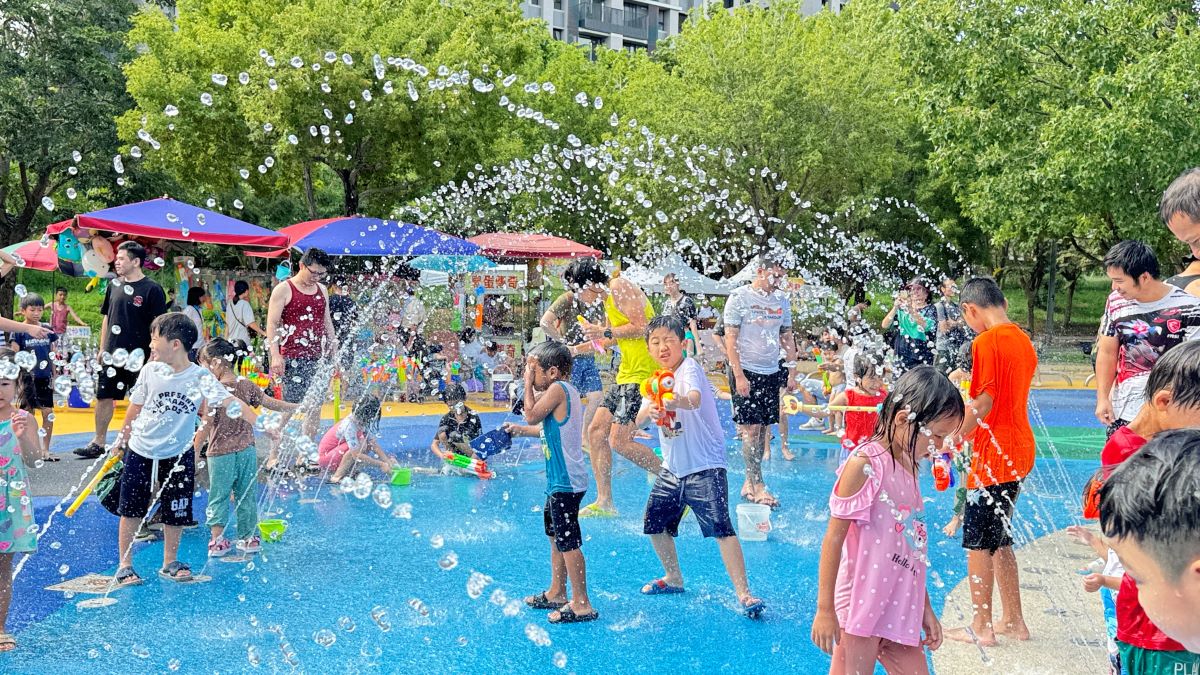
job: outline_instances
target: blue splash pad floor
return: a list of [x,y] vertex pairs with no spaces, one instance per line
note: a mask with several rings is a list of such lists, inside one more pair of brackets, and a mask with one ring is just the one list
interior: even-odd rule
[[[113,572],[117,521],[92,500],[70,521],[58,515],[18,578],[9,626],[21,641],[18,651],[0,656],[0,671],[13,673],[166,671],[235,672],[293,670],[285,652],[292,652],[299,669],[311,672],[510,671],[593,673],[677,669],[737,672],[823,672],[829,660],[807,639],[816,601],[817,565],[838,449],[829,438],[807,433],[792,442],[801,452],[796,461],[770,460],[767,481],[781,500],[769,541],[743,543],[752,590],[769,604],[763,621],[742,618],[714,542],[702,539],[693,520],[686,519],[677,543],[688,592],[677,596],[643,597],[639,586],[662,573],[639,519],[649,487],[645,473],[618,459],[614,486],[620,518],[583,521],[590,595],[602,618],[594,624],[549,626],[544,613],[506,603],[543,590],[549,580],[548,543],[542,529],[544,474],[540,462],[495,460],[496,480],[417,474],[411,486],[392,489],[393,508],[320,489],[318,503],[299,503],[313,492],[280,494],[273,505],[291,525],[281,544],[268,544],[252,564],[206,561],[206,528],[185,532],[180,557],[213,581],[181,586],[154,577],[162,556],[161,543],[138,544],[134,562],[147,583],[113,593],[119,603],[102,609],[79,610],[75,604],[89,595],[66,598],[43,587],[90,572]],[[1079,489],[1095,466],[1091,460],[1040,461],[1018,506],[1019,528],[1029,538],[1076,521]],[[935,493],[927,476],[925,489],[934,573],[929,588],[936,609],[966,570],[959,543],[939,533],[952,505],[952,493]],[[1049,426],[1073,426],[1093,404],[1090,392],[1053,392],[1040,406]],[[436,417],[385,419],[382,438],[408,448],[426,448]],[[743,478],[740,456],[730,455],[730,485],[736,492]],[[398,451],[415,463],[429,462],[427,450]],[[40,525],[58,500],[40,500],[37,511]],[[398,504],[412,504],[410,520],[392,515]],[[336,639],[326,648],[314,638],[323,629]],[[387,612],[381,622],[371,618],[374,607]],[[504,418],[485,415],[485,428]],[[64,450],[79,439],[61,438]]]

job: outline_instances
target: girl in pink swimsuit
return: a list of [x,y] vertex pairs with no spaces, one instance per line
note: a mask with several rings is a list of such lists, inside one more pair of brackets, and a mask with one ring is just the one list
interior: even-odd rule
[[397,460],[383,452],[375,438],[381,414],[379,400],[372,398],[363,398],[355,404],[352,415],[330,428],[322,438],[318,446],[318,464],[326,472],[331,472],[327,481],[336,483],[351,472],[357,463],[361,463],[387,471],[399,466]]

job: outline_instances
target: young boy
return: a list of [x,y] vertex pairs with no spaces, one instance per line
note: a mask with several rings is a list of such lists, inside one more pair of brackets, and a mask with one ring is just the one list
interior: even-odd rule
[[[1126,579],[1135,578],[1138,601],[1152,623],[1190,652],[1171,652],[1168,659],[1130,649],[1128,653],[1145,658],[1135,663],[1124,663],[1130,672],[1192,673],[1197,671],[1200,651],[1200,430],[1188,429],[1160,433],[1113,472],[1100,491],[1100,517],[1102,530],[1126,567]],[[1188,405],[1195,406],[1195,386],[1190,386]],[[1138,663],[1145,666],[1139,671],[1132,670]],[[1118,597],[1125,594],[1124,585]]]
[[[534,609],[557,609],[548,616],[550,623],[575,623],[595,620],[600,616],[592,607],[587,593],[585,561],[581,550],[582,538],[578,521],[580,506],[588,485],[587,463],[582,450],[584,409],[578,392],[569,381],[572,359],[569,349],[562,342],[548,341],[538,345],[529,352],[524,377],[524,415],[529,425],[504,424],[504,429],[514,436],[541,436],[546,461],[547,497],[543,512],[545,531],[550,539],[552,572],[551,588],[536,596],[526,597],[525,604]],[[568,601],[566,587],[568,578],[573,592]]]
[[[45,337],[37,338],[25,333],[12,333],[10,345],[14,351],[28,351],[34,354],[36,362],[31,371],[34,383],[33,402],[34,406],[40,409],[42,420],[41,459],[48,462],[58,462],[59,458],[51,455],[49,450],[52,438],[54,422],[53,357],[52,351],[59,337],[54,331]],[[20,302],[24,323],[36,326],[49,327],[41,322],[45,306],[43,299],[38,294],[28,293]]]
[[661,367],[674,372],[674,397],[664,401],[663,410],[644,402],[636,423],[639,428],[651,419],[658,420],[666,411],[675,412],[681,429],[674,435],[660,432],[663,466],[656,479],[645,509],[643,532],[650,536],[665,573],[663,577],[647,583],[640,591],[647,595],[682,593],[684,588],[674,540],[686,508],[691,507],[704,537],[715,537],[727,572],[734,586],[743,614],[757,619],[765,609],[765,603],[750,593],[742,551],[729,515],[725,441],[711,388],[700,365],[692,358],[683,356],[684,324],[676,317],[668,315],[652,318],[647,327],[647,342],[650,354]]
[[446,386],[443,396],[449,410],[441,419],[431,447],[435,454],[444,454],[444,449],[473,458],[475,454],[469,442],[482,434],[482,427],[480,417],[466,405],[466,392],[463,386],[457,383],[451,383]]
[[[1029,337],[1007,317],[1007,302],[997,283],[989,278],[973,278],[965,284],[960,295],[964,320],[977,336],[972,346],[971,400],[959,435],[971,443],[972,459],[966,478],[969,493],[963,516],[963,548],[967,550],[968,566],[974,617],[971,626],[946,631],[945,638],[987,646],[995,646],[997,633],[1021,641],[1030,637],[1022,612],[1017,561],[1013,552],[1012,521],[1022,479],[1033,469],[1035,444],[1028,418],[1027,403],[1038,358]],[[998,586],[1003,613],[999,625],[993,626],[993,587]]]
[[56,287],[54,300],[51,306],[51,320],[50,325],[52,330],[59,335],[64,335],[68,325],[68,315],[74,323],[71,325],[82,326],[88,325],[75,313],[72,307],[67,304],[68,290],[64,287]]
[[183,313],[168,313],[157,317],[151,324],[151,362],[143,368],[132,390],[124,427],[119,434],[115,452],[123,452],[124,468],[119,481],[119,565],[115,577],[116,583],[123,586],[139,584],[142,580],[132,566],[132,546],[135,532],[155,501],[160,502],[164,535],[163,566],[158,576],[171,581],[186,582],[192,579],[190,567],[177,559],[182,526],[192,520],[192,498],[194,490],[195,453],[190,451],[197,423],[208,416],[208,405],[227,407],[232,404],[241,408],[241,418],[252,424],[256,416],[254,409],[230,394],[209,371],[190,362],[187,352],[198,336],[195,326]]

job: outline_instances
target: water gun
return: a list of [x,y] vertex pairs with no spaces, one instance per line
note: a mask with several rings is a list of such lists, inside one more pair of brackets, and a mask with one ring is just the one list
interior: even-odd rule
[[935,489],[938,491],[944,491],[955,486],[957,482],[956,477],[956,473],[953,467],[952,459],[950,453],[944,452],[934,458],[932,469],[935,483]]
[[673,389],[676,380],[672,370],[660,369],[641,384],[641,394],[663,413],[657,423],[663,429],[669,431],[677,431],[680,427],[675,411],[666,411],[665,402],[675,398]]
[[472,458],[449,451],[440,456],[446,463],[450,467],[462,473],[475,475],[481,479],[491,479],[495,477],[494,473],[488,469],[485,461]]
[[89,482],[79,494],[72,504],[66,509],[65,515],[71,518],[84,502],[94,491],[101,480],[121,459],[121,455],[111,455],[104,463]]
[[[832,392],[832,387],[827,370],[822,372],[823,390],[825,395],[827,396]],[[812,353],[818,366],[823,365],[825,362],[823,357],[819,348],[813,348]]]
[[478,286],[475,290],[477,304],[476,304],[474,320],[474,326],[477,332],[483,328],[484,300],[485,290],[483,286]]
[[787,394],[782,397],[782,405],[784,413],[788,415],[794,415],[804,412],[812,413],[845,412],[866,412],[879,414],[882,408],[882,403],[872,406],[845,406],[827,405],[805,404],[801,403],[799,398],[792,394]]
[[[605,349],[601,341],[597,340],[592,340],[590,343],[593,348],[597,353],[601,354],[605,354]],[[581,315],[577,315],[577,321],[581,327],[586,323],[586,319]]]

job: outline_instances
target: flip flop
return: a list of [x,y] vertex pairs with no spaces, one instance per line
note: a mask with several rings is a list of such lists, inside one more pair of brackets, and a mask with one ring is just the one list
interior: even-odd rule
[[48,455],[48,456],[41,458],[43,462],[48,463],[52,463],[61,461],[61,458],[55,455]]
[[158,572],[160,578],[179,583],[187,582],[192,580],[192,574],[190,568],[187,564],[177,560],[169,564],[166,568],[162,569]]
[[668,585],[663,578],[659,578],[650,582],[643,586],[641,593],[645,595],[652,595],[675,594],[684,593],[685,589],[682,587]]
[[594,503],[588,505],[579,511],[579,518],[614,518],[618,516],[618,512],[615,508],[611,509],[606,509],[599,507]]
[[118,587],[134,586],[143,583],[143,579],[134,571],[133,567],[124,567],[117,570],[114,579]]
[[749,606],[743,606],[742,611],[743,615],[751,619],[759,619],[766,608],[765,602],[761,600],[757,600]]
[[15,637],[9,633],[0,633],[0,653],[12,651],[17,647],[17,643]]
[[580,615],[575,613],[569,605],[565,605],[559,609],[559,616],[557,620],[550,618],[549,622],[553,624],[564,624],[586,622],[594,621],[599,618],[598,612],[594,611],[589,614]]
[[548,609],[552,610],[557,609],[563,606],[566,602],[551,602],[545,592],[543,592],[535,596],[529,596],[524,599],[525,603],[529,608],[543,610]]

